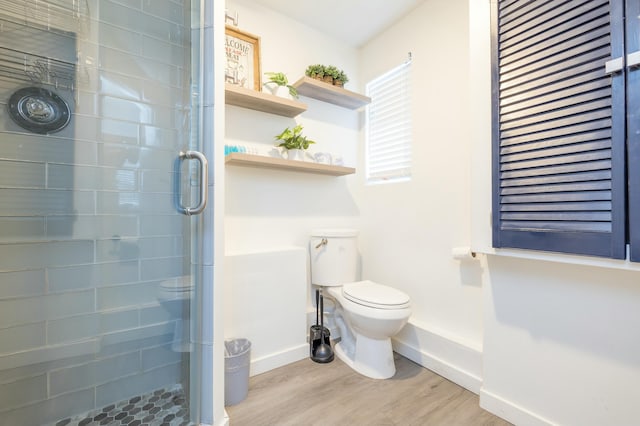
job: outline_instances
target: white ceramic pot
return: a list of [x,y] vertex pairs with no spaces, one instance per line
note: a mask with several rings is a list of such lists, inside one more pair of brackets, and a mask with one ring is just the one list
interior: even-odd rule
[[305,161],[305,151],[301,149],[289,149],[291,150],[287,150],[287,158],[290,160],[301,161]]
[[282,97],[287,99],[291,99],[291,95],[290,95],[288,87],[284,86],[280,86],[274,83],[268,83],[264,86],[267,90],[267,92],[279,97]]

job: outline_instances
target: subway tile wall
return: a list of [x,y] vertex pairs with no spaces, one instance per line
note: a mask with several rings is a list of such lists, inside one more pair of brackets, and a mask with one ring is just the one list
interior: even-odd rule
[[[170,350],[177,314],[171,314],[157,302],[159,282],[183,275],[190,238],[185,233],[185,217],[175,212],[173,194],[173,166],[182,141],[188,141],[190,99],[189,2],[181,0],[89,0],[79,18],[69,13],[53,16],[34,12],[25,20],[0,9],[0,48],[8,47],[77,64],[74,90],[54,89],[71,104],[74,113],[68,128],[50,135],[33,134],[17,126],[6,113],[0,113],[0,425],[32,425],[48,423],[183,381],[183,354]],[[16,89],[33,84],[0,73],[0,110],[7,111],[7,100]],[[44,34],[37,23],[56,22],[60,30]]]

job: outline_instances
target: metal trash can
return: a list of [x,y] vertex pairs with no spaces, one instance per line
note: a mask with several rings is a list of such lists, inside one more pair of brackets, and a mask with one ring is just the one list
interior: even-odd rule
[[246,398],[248,391],[249,384],[250,356],[251,343],[248,339],[240,338],[225,341],[225,406],[238,404]]

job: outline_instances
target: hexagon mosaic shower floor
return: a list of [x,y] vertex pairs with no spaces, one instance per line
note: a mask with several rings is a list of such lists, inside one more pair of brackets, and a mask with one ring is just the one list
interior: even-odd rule
[[148,394],[134,397],[82,415],[61,420],[51,424],[51,426],[89,426],[106,425],[113,426],[117,425],[128,426],[185,426],[194,424],[188,420],[189,415],[186,401],[182,387],[168,389],[160,389]]

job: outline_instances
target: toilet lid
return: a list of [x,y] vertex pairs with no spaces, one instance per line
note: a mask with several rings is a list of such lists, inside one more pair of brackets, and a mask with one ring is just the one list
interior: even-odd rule
[[409,307],[410,300],[408,295],[396,289],[369,281],[367,280],[344,285],[342,291],[345,298],[355,303],[380,309],[400,309]]

